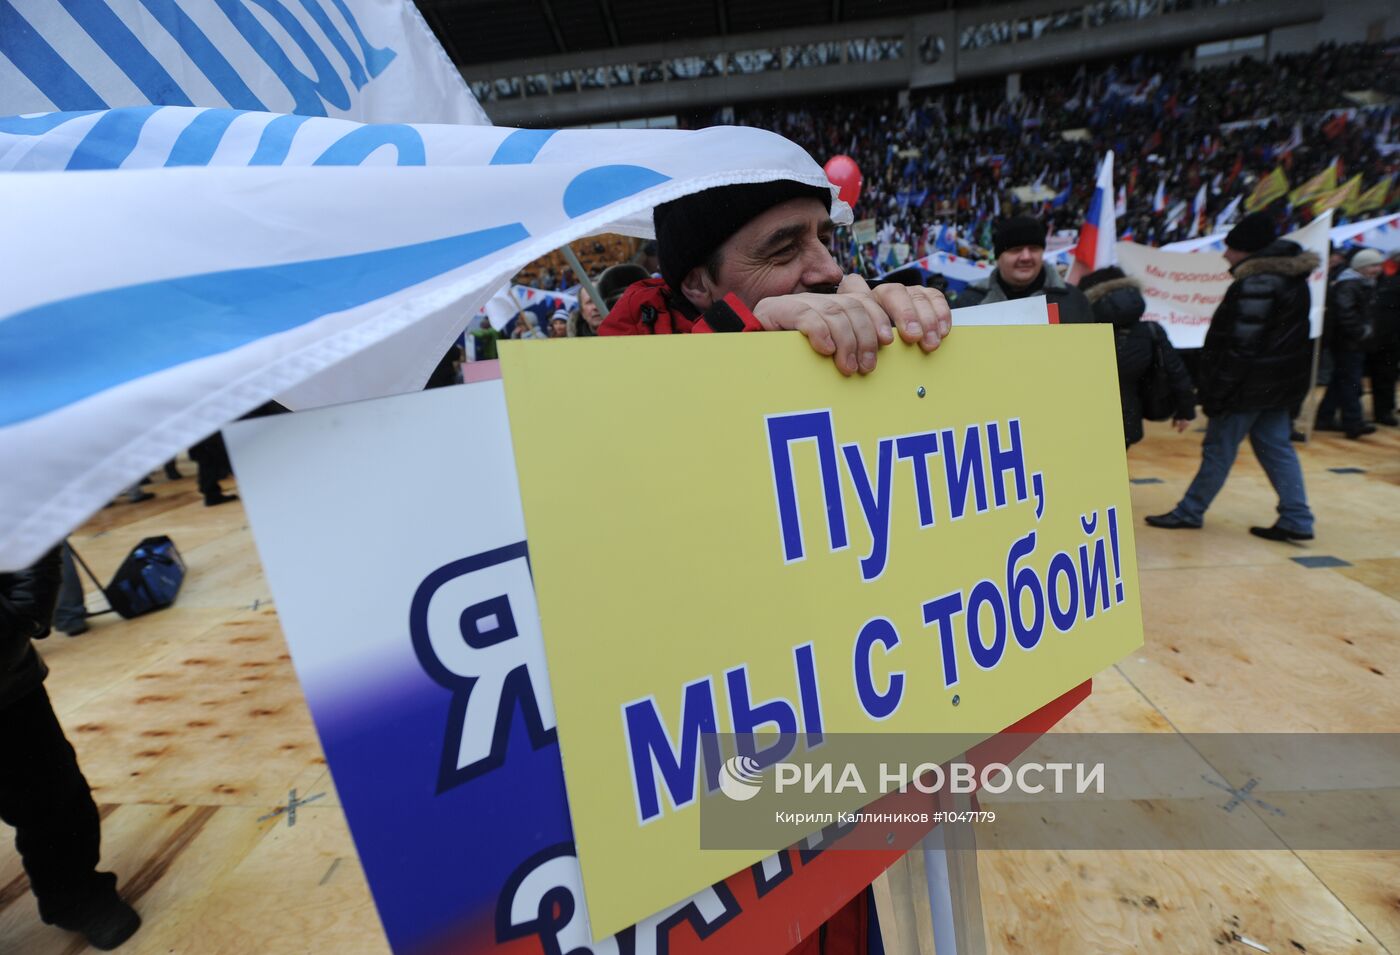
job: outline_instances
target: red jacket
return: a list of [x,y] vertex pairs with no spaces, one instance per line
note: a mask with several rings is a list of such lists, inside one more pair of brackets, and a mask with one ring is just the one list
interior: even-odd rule
[[[663,279],[655,278],[637,282],[628,288],[598,329],[598,336],[761,331],[762,327],[750,309],[732,293],[712,305],[702,314],[689,302],[670,290]],[[789,955],[866,955],[867,936],[871,928],[868,922],[867,890],[862,890],[841,909],[790,951]]]
[[762,327],[749,308],[732,293],[712,305],[702,314],[687,300],[670,290],[664,279],[652,278],[635,283],[627,289],[598,329],[598,336],[693,333],[761,331]]

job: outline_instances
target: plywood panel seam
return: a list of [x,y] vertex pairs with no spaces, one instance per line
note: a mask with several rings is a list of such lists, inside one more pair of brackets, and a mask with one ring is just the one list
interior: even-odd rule
[[[1373,942],[1387,955],[1397,955],[1388,946],[1384,945],[1361,916],[1342,898],[1333,890],[1328,882],[1295,850],[1290,847],[1289,851],[1307,870],[1313,877],[1362,928]],[[1262,819],[1254,808],[1250,805],[1250,809],[1258,817]]]

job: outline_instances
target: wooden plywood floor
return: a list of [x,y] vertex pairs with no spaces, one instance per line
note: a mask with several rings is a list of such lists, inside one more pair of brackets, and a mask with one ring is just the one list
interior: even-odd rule
[[[147,533],[170,533],[187,559],[191,575],[176,607],[139,621],[97,617],[89,634],[73,640],[56,634],[41,646],[52,671],[47,685],[104,814],[104,865],[117,871],[146,924],[124,951],[135,953],[382,953],[388,951],[283,640],[240,504],[204,509],[190,479],[152,483],[157,499],[139,505],[117,504],[99,513],[72,538],[100,575],[108,575],[132,544]],[[1170,509],[1196,469],[1200,436],[1149,425],[1149,437],[1129,454],[1147,640],[1143,650],[1096,678],[1094,695],[1062,727],[1075,732],[1400,731],[1400,431],[1389,428],[1361,443],[1326,434],[1302,452],[1309,494],[1318,518],[1318,539],[1306,545],[1272,544],[1247,535],[1248,525],[1272,523],[1274,496],[1251,454],[1244,451],[1204,530],[1169,532],[1143,527],[1141,516]],[[1400,952],[1400,853],[1278,852],[985,852],[980,863],[990,953],[1253,953],[1235,933],[1279,953]],[[81,952],[81,940],[41,924],[8,835],[0,846],[0,953]],[[1349,565],[1308,569],[1290,558],[1329,555]],[[294,825],[286,807],[293,791],[298,799]]]

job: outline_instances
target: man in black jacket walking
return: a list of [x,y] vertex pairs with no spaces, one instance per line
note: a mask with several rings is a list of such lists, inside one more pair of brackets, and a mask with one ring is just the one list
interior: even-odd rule
[[1310,306],[1309,275],[1321,265],[1320,257],[1292,241],[1279,240],[1272,220],[1261,212],[1246,217],[1226,236],[1226,255],[1234,279],[1213,316],[1201,354],[1199,392],[1202,406],[1209,418],[1201,466],[1181,502],[1170,512],[1145,519],[1150,526],[1173,529],[1200,528],[1209,505],[1226,481],[1241,442],[1246,436],[1279,497],[1277,522],[1271,527],[1250,527],[1251,534],[1276,541],[1313,539],[1314,516],[1308,506],[1300,463],[1290,441],[1290,407],[1307,393],[1311,378]]
[[33,566],[17,573],[0,573],[0,818],[16,830],[15,841],[44,921],[84,935],[93,947],[106,951],[121,945],[141,926],[140,916],[116,894],[116,876],[97,871],[100,849],[100,819],[88,785],[53,710],[43,683],[47,670],[30,641],[48,635],[61,579],[60,550],[55,547]]

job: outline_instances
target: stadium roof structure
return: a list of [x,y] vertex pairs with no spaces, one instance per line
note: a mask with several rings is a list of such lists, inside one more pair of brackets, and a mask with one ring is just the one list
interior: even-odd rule
[[500,0],[414,0],[454,62],[460,67],[503,61],[628,46],[880,19],[992,5],[994,0],[745,0]]

